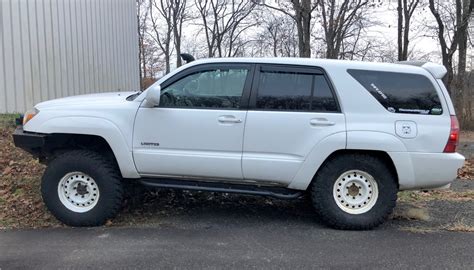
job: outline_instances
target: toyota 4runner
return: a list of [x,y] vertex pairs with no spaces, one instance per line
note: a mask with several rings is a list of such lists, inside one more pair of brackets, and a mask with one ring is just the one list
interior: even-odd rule
[[63,223],[73,226],[94,226],[103,224],[117,214],[122,203],[124,179],[133,179],[144,185],[156,187],[271,196],[284,199],[291,199],[306,195],[310,197],[316,213],[331,227],[343,229],[370,229],[382,223],[393,210],[399,190],[440,188],[453,181],[465,158],[456,152],[459,130],[454,109],[448,93],[441,80],[446,73],[445,67],[433,63],[409,62],[390,64],[292,58],[254,59],[229,58],[194,61],[163,77],[144,92],[96,94],[64,98],[40,103],[24,115],[22,124],[13,135],[15,144],[31,153],[48,165],[42,178],[41,191],[46,206]]

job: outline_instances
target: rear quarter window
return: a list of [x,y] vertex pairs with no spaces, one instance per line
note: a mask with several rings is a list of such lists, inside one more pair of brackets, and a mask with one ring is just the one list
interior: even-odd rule
[[425,76],[417,74],[377,71],[361,70],[349,69],[348,73],[355,79],[382,105],[389,111],[395,113],[421,114],[430,115],[439,115],[443,112],[440,100],[437,92],[431,81]]

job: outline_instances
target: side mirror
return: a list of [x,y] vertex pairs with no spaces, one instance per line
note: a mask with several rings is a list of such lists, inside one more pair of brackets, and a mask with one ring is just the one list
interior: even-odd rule
[[146,95],[146,100],[147,106],[152,107],[158,106],[160,102],[161,88],[158,84],[157,86],[153,86],[148,89]]

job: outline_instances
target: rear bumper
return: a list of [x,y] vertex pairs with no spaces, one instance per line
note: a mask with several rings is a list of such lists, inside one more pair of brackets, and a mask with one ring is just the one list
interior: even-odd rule
[[399,180],[400,190],[413,189],[433,189],[442,187],[451,183],[457,176],[458,169],[459,169],[464,165],[465,157],[458,153],[413,153],[392,152],[388,154],[391,156],[397,170]]
[[15,146],[23,149],[30,153],[35,154],[33,155],[38,155],[43,147],[45,146],[46,142],[47,135],[35,133],[25,132],[22,127],[17,127],[13,134],[13,138]]

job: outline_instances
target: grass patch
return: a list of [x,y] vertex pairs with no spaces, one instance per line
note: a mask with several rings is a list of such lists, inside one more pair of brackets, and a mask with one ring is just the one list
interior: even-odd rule
[[402,191],[398,193],[398,201],[401,202],[415,202],[420,200],[421,198],[418,192],[416,191]]
[[14,190],[13,195],[16,196],[21,196],[25,193],[23,189],[22,188],[18,188]]
[[398,193],[398,201],[401,202],[414,203],[419,202],[423,202],[435,200],[454,201],[458,202],[469,201],[474,201],[474,190],[469,190],[460,192],[456,192],[451,190],[435,190],[431,191],[402,191]]
[[16,125],[16,118],[17,118],[21,115],[19,114],[0,114],[0,128],[15,127]]
[[411,208],[396,210],[392,216],[392,219],[401,220],[414,220],[425,221],[429,221],[430,219],[429,211],[425,208],[417,207],[409,207]]
[[463,218],[460,220],[452,224],[445,227],[444,229],[448,231],[457,232],[474,232],[474,226],[472,226],[468,224],[467,225]]
[[413,233],[420,234],[424,234],[436,232],[438,231],[437,229],[426,227],[400,227],[399,230],[408,232]]

